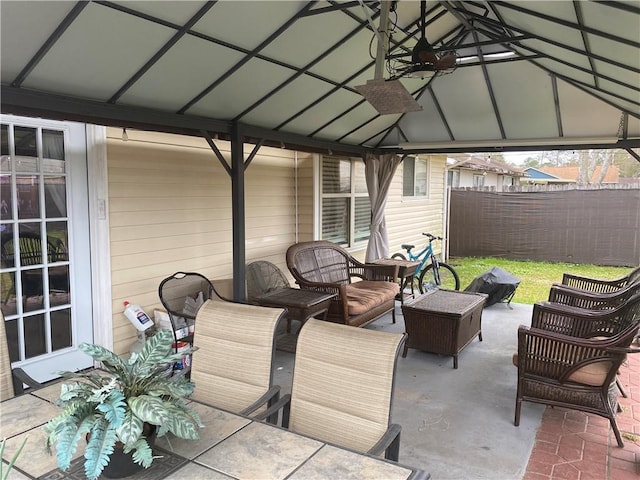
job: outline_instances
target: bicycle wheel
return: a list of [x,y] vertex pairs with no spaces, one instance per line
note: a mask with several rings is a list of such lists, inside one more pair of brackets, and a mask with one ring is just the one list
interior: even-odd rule
[[[460,286],[460,282],[458,274],[450,265],[440,262],[439,265],[439,269],[440,285],[437,285],[441,288],[453,290],[459,290]],[[433,264],[428,264],[419,276],[419,289],[421,293],[426,292],[436,284],[433,275]]]
[[407,260],[405,255],[401,253],[394,253],[391,257],[392,259],[396,259]]

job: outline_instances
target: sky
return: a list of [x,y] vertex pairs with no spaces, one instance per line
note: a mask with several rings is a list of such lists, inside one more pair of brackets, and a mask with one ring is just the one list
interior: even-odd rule
[[503,155],[504,159],[508,162],[515,165],[522,165],[525,160],[530,157],[537,157],[539,152],[535,151],[529,151],[525,152],[504,152]]

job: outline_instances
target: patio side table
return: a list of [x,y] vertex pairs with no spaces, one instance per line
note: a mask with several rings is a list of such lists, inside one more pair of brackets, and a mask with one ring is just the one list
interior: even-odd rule
[[487,296],[484,294],[438,289],[421,295],[411,302],[402,306],[406,330],[408,337],[402,356],[406,357],[408,348],[413,348],[432,353],[453,356],[453,369],[458,369],[458,354],[477,336],[482,342],[481,323],[482,312]]
[[[402,306],[406,298],[413,298],[415,294],[414,290],[413,279],[414,274],[420,263],[407,260],[385,258],[375,260],[371,263],[382,265],[391,265],[398,266],[398,275],[400,291],[396,299],[400,301]],[[411,293],[405,293],[405,289],[409,284],[411,287]]]
[[278,289],[253,298],[253,302],[266,307],[286,308],[287,330],[287,334],[278,338],[277,345],[278,349],[291,352],[295,352],[295,344],[298,336],[291,334],[291,320],[297,320],[301,322],[300,329],[309,318],[314,317],[325,319],[332,300],[336,298],[335,294],[288,287]]

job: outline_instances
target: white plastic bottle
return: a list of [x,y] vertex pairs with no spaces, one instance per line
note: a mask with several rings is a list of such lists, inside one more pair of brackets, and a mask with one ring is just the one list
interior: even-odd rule
[[135,326],[138,331],[144,331],[153,326],[153,322],[149,316],[145,313],[139,305],[134,304],[130,304],[130,301],[125,301],[124,304],[125,308],[124,313],[131,323]]

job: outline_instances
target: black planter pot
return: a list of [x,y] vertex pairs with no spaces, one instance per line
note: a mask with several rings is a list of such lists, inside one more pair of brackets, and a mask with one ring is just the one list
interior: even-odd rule
[[[102,476],[111,479],[116,479],[128,477],[144,469],[142,465],[135,463],[133,459],[133,452],[126,454],[124,452],[124,444],[117,442],[109,461],[102,472]],[[145,424],[143,432],[150,447],[153,448],[156,438],[156,425]]]

